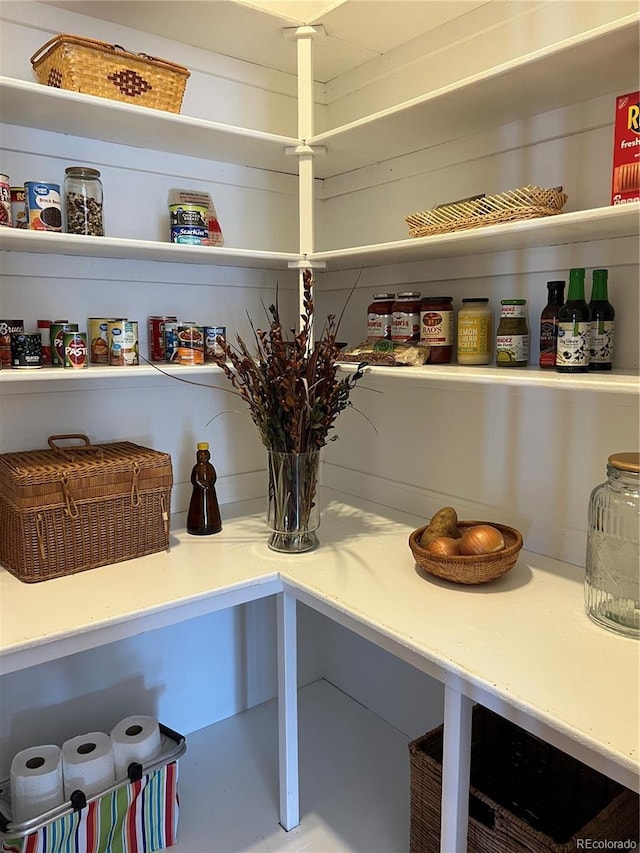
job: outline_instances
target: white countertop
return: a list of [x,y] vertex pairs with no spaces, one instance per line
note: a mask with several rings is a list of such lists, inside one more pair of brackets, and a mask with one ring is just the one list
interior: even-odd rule
[[0,671],[7,672],[286,589],[330,616],[501,713],[560,746],[571,744],[572,752],[630,787],[638,787],[638,748],[640,725],[640,643],[603,630],[589,621],[583,610],[583,573],[580,568],[524,551],[513,571],[486,586],[459,586],[432,578],[416,567],[407,542],[410,531],[422,521],[392,510],[325,490],[318,550],[295,557],[269,552],[262,501],[222,508],[224,531],[214,537],[194,538],[176,526],[169,551],[41,583],[27,585],[0,569]]

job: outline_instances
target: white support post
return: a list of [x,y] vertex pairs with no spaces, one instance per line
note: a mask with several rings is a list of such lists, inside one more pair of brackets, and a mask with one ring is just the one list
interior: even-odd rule
[[297,648],[296,625],[296,600],[291,594],[285,592],[277,594],[277,648],[278,672],[279,767],[280,824],[288,832],[299,824],[298,732],[297,695]]
[[468,810],[472,712],[473,702],[453,687],[445,685],[441,819],[441,853],[464,853],[467,849]]

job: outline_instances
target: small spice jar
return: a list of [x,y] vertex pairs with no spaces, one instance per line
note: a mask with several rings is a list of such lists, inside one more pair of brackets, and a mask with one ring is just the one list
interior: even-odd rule
[[367,307],[367,338],[378,338],[391,339],[393,310],[395,298],[395,293],[378,293],[373,296],[373,302]]
[[526,299],[507,299],[501,301],[501,312],[496,341],[496,365],[502,367],[527,367],[529,359],[529,334],[526,311]]
[[589,499],[585,586],[585,609],[589,618],[600,626],[628,637],[640,638],[640,576],[638,570],[638,552],[640,541],[640,454],[636,452],[614,453],[607,460],[607,480],[594,488]]
[[420,342],[429,345],[429,355],[426,363],[433,364],[446,364],[451,362],[453,350],[453,308],[452,304],[453,298],[448,296],[440,296],[436,297],[424,297],[421,304],[420,317]]
[[457,317],[457,360],[460,365],[481,365],[490,363],[492,355],[493,325],[493,312],[489,304],[489,299],[484,297],[462,298],[462,306]]
[[420,341],[420,322],[421,296],[420,292],[399,292],[393,306],[391,340],[400,342],[413,341]]
[[103,191],[99,170],[83,166],[66,167],[64,187],[66,220],[66,233],[96,236],[104,236],[103,219]]

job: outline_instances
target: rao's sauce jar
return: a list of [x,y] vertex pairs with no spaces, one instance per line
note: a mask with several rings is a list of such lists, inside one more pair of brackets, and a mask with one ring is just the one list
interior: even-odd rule
[[393,309],[395,298],[395,293],[378,293],[373,296],[374,301],[367,307],[367,338],[380,338],[391,339],[392,331]]
[[398,342],[415,341],[420,341],[420,322],[421,296],[420,292],[403,292],[398,294],[393,305],[391,339]]
[[426,363],[433,364],[445,364],[451,362],[453,351],[453,314],[452,297],[443,297],[424,297],[421,304],[420,317],[420,342],[429,345],[429,356]]

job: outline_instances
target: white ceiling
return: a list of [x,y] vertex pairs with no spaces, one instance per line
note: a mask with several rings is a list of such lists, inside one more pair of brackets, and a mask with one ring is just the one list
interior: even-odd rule
[[305,24],[323,25],[327,37],[316,40],[314,46],[314,68],[316,81],[325,83],[482,5],[497,0],[331,0],[177,0],[48,0],[48,4],[178,41],[221,54],[294,74],[296,70],[296,51],[283,48],[283,29]]

